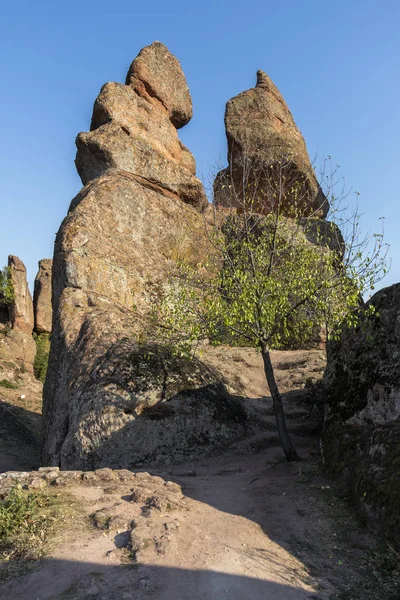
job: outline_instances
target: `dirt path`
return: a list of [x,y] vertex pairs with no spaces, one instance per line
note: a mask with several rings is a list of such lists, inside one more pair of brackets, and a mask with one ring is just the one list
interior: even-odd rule
[[[116,472],[88,475],[85,482],[66,488],[78,499],[83,511],[91,518],[91,527],[69,525],[60,531],[58,543],[37,570],[5,583],[0,589],[0,600],[121,600],[270,600],[334,599],[339,590],[354,589],[365,578],[365,549],[374,547],[374,539],[361,526],[351,509],[335,495],[330,482],[322,473],[319,461],[318,436],[314,434],[315,424],[303,402],[288,396],[286,401],[289,425],[296,445],[304,460],[300,463],[289,464],[285,462],[276,434],[270,399],[260,396],[264,384],[254,355],[238,351],[226,369],[232,374],[240,363],[241,382],[250,390],[248,407],[255,425],[251,434],[220,454],[182,465],[149,469],[150,473],[125,474]],[[275,353],[281,387],[287,392],[294,378],[305,379],[321,371],[321,362],[316,352],[305,360],[305,353]]]

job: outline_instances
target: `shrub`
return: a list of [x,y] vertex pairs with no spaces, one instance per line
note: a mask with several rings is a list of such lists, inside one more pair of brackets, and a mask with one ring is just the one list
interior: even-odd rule
[[45,541],[56,520],[58,504],[56,497],[43,491],[24,491],[20,485],[14,485],[0,502],[0,561],[7,561],[18,558],[37,559],[43,554]]
[[9,389],[17,389],[18,387],[18,385],[6,379],[2,379],[4,380],[0,380],[0,386]]
[[46,376],[47,371],[50,348],[50,339],[49,334],[44,333],[37,335],[35,333],[34,337],[36,344],[36,354],[34,362],[34,374],[37,379],[44,383]]
[[12,282],[10,275],[10,267],[4,267],[0,271],[0,305],[8,305],[12,303],[15,298],[15,294]]

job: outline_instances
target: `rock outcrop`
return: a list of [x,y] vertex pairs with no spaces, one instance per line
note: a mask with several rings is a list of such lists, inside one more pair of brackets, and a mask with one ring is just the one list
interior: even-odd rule
[[169,51],[165,45],[157,41],[143,49],[132,63],[127,74],[126,84],[132,87],[139,95],[158,107],[164,107],[172,123],[176,128],[180,128],[187,124],[192,117],[192,101],[183,71],[179,62]]
[[225,125],[228,144],[228,168],[223,170],[217,175],[214,185],[214,196],[217,203],[223,206],[235,206],[238,199],[249,193],[253,194],[255,189],[258,196],[263,198],[258,207],[259,212],[268,212],[277,200],[267,193],[272,178],[278,179],[281,183],[280,190],[285,197],[285,207],[283,212],[289,215],[294,203],[299,204],[300,197],[302,216],[325,217],[330,206],[318,183],[307,152],[305,142],[282,95],[267,74],[258,70],[256,87],[241,93],[227,102],[225,116]]
[[17,257],[10,254],[8,261],[9,273],[14,292],[14,300],[8,305],[2,307],[0,317],[0,378],[13,379],[14,375],[21,370],[33,371],[33,364],[36,352],[36,346],[32,336],[34,323],[33,304],[27,281],[25,264]]
[[34,324],[34,317],[32,297],[28,286],[26,270],[24,263],[16,256],[10,255],[8,258],[8,266],[10,270],[11,281],[14,289],[15,298],[10,307],[10,314],[12,327],[30,335],[32,335]]
[[367,304],[375,307],[375,315],[364,317],[358,328],[344,331],[339,341],[328,344],[328,363],[325,376],[326,404],[323,443],[324,458],[328,467],[341,478],[348,494],[349,491],[363,514],[380,525],[384,532],[400,541],[400,335],[400,283],[378,291]]
[[[162,349],[147,350],[137,342],[144,334],[140,315],[147,310],[154,291],[164,284],[169,262],[182,256],[200,259],[198,241],[186,231],[203,230],[203,217],[199,214],[206,202],[204,191],[195,174],[194,158],[178,140],[176,128],[190,118],[191,104],[184,76],[177,60],[158,42],[143,50],[131,65],[127,80],[129,85],[110,83],[103,87],[94,107],[91,133],[78,135],[77,167],[86,185],[72,202],[56,238],[53,268],[53,329],[49,366],[44,393],[44,461],[66,469],[129,466],[139,462],[186,455],[190,443],[191,451],[237,437],[243,428],[243,414],[218,381],[218,377],[199,365],[167,359]],[[224,423],[226,411],[233,416]],[[189,377],[182,376],[185,370],[191,372]],[[154,368],[154,353],[159,357]]]
[[34,288],[34,329],[37,334],[51,333],[52,323],[52,308],[51,297],[52,275],[52,259],[41,259],[38,264],[39,269],[35,279]]
[[185,78],[178,62],[161,43],[156,42],[144,50],[132,63],[127,80],[130,84],[106,83],[95,102],[90,132],[79,134],[76,141],[78,150],[76,158],[76,166],[84,185],[111,170],[124,171],[133,174],[148,185],[159,186],[200,210],[206,207],[207,201],[201,182],[195,175],[196,168],[194,158],[179,139],[175,124],[182,126],[189,120],[192,112],[191,101]]

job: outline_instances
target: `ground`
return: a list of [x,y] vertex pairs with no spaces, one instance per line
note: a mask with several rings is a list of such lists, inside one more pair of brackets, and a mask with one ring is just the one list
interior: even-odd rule
[[[206,350],[206,358],[247,395],[246,404],[249,413],[250,429],[247,436],[219,453],[180,465],[154,466],[147,472],[122,472],[107,470],[83,474],[33,473],[25,477],[48,484],[62,494],[70,494],[78,500],[81,513],[75,520],[70,518],[58,526],[56,539],[47,557],[39,561],[35,570],[5,582],[0,587],[0,599],[105,600],[136,600],[150,598],[161,600],[299,600],[303,599],[326,600],[394,600],[399,598],[392,585],[380,587],[377,558],[379,550],[375,535],[361,524],[345,499],[339,497],[334,483],[324,474],[320,459],[318,436],[320,421],[319,399],[312,386],[321,376],[324,366],[324,353],[320,350],[273,353],[278,382],[284,394],[290,432],[303,461],[286,464],[276,433],[271,400],[268,396],[260,357],[250,349],[229,349]],[[10,444],[2,465],[14,470],[21,456]],[[13,403],[9,394],[8,405]]]

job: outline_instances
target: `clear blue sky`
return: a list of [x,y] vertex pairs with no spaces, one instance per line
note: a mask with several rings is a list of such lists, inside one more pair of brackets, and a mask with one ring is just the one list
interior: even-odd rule
[[257,68],[265,70],[280,88],[306,140],[310,156],[318,155],[319,159],[331,155],[340,165],[348,183],[361,193],[360,206],[365,227],[372,230],[377,229],[379,216],[385,216],[386,239],[391,245],[392,269],[384,285],[400,281],[400,211],[398,178],[400,173],[400,2],[396,0],[286,0],[280,4],[269,0],[181,2],[120,0],[70,0],[63,2],[52,0],[3,0],[0,27],[1,63],[0,126],[1,137],[0,152],[0,265],[4,264],[9,253],[17,255],[27,264],[30,282],[35,277],[38,259],[52,256],[54,237],[72,199],[82,186],[74,167],[76,133],[89,129],[92,106],[102,84],[108,81],[124,81],[126,70],[141,48],[155,40],[163,41],[182,63],[193,98],[194,118],[180,133],[182,140],[196,156],[199,175],[207,178],[217,163],[225,162],[226,146],[223,123],[224,107],[227,100],[241,91],[254,86]]

